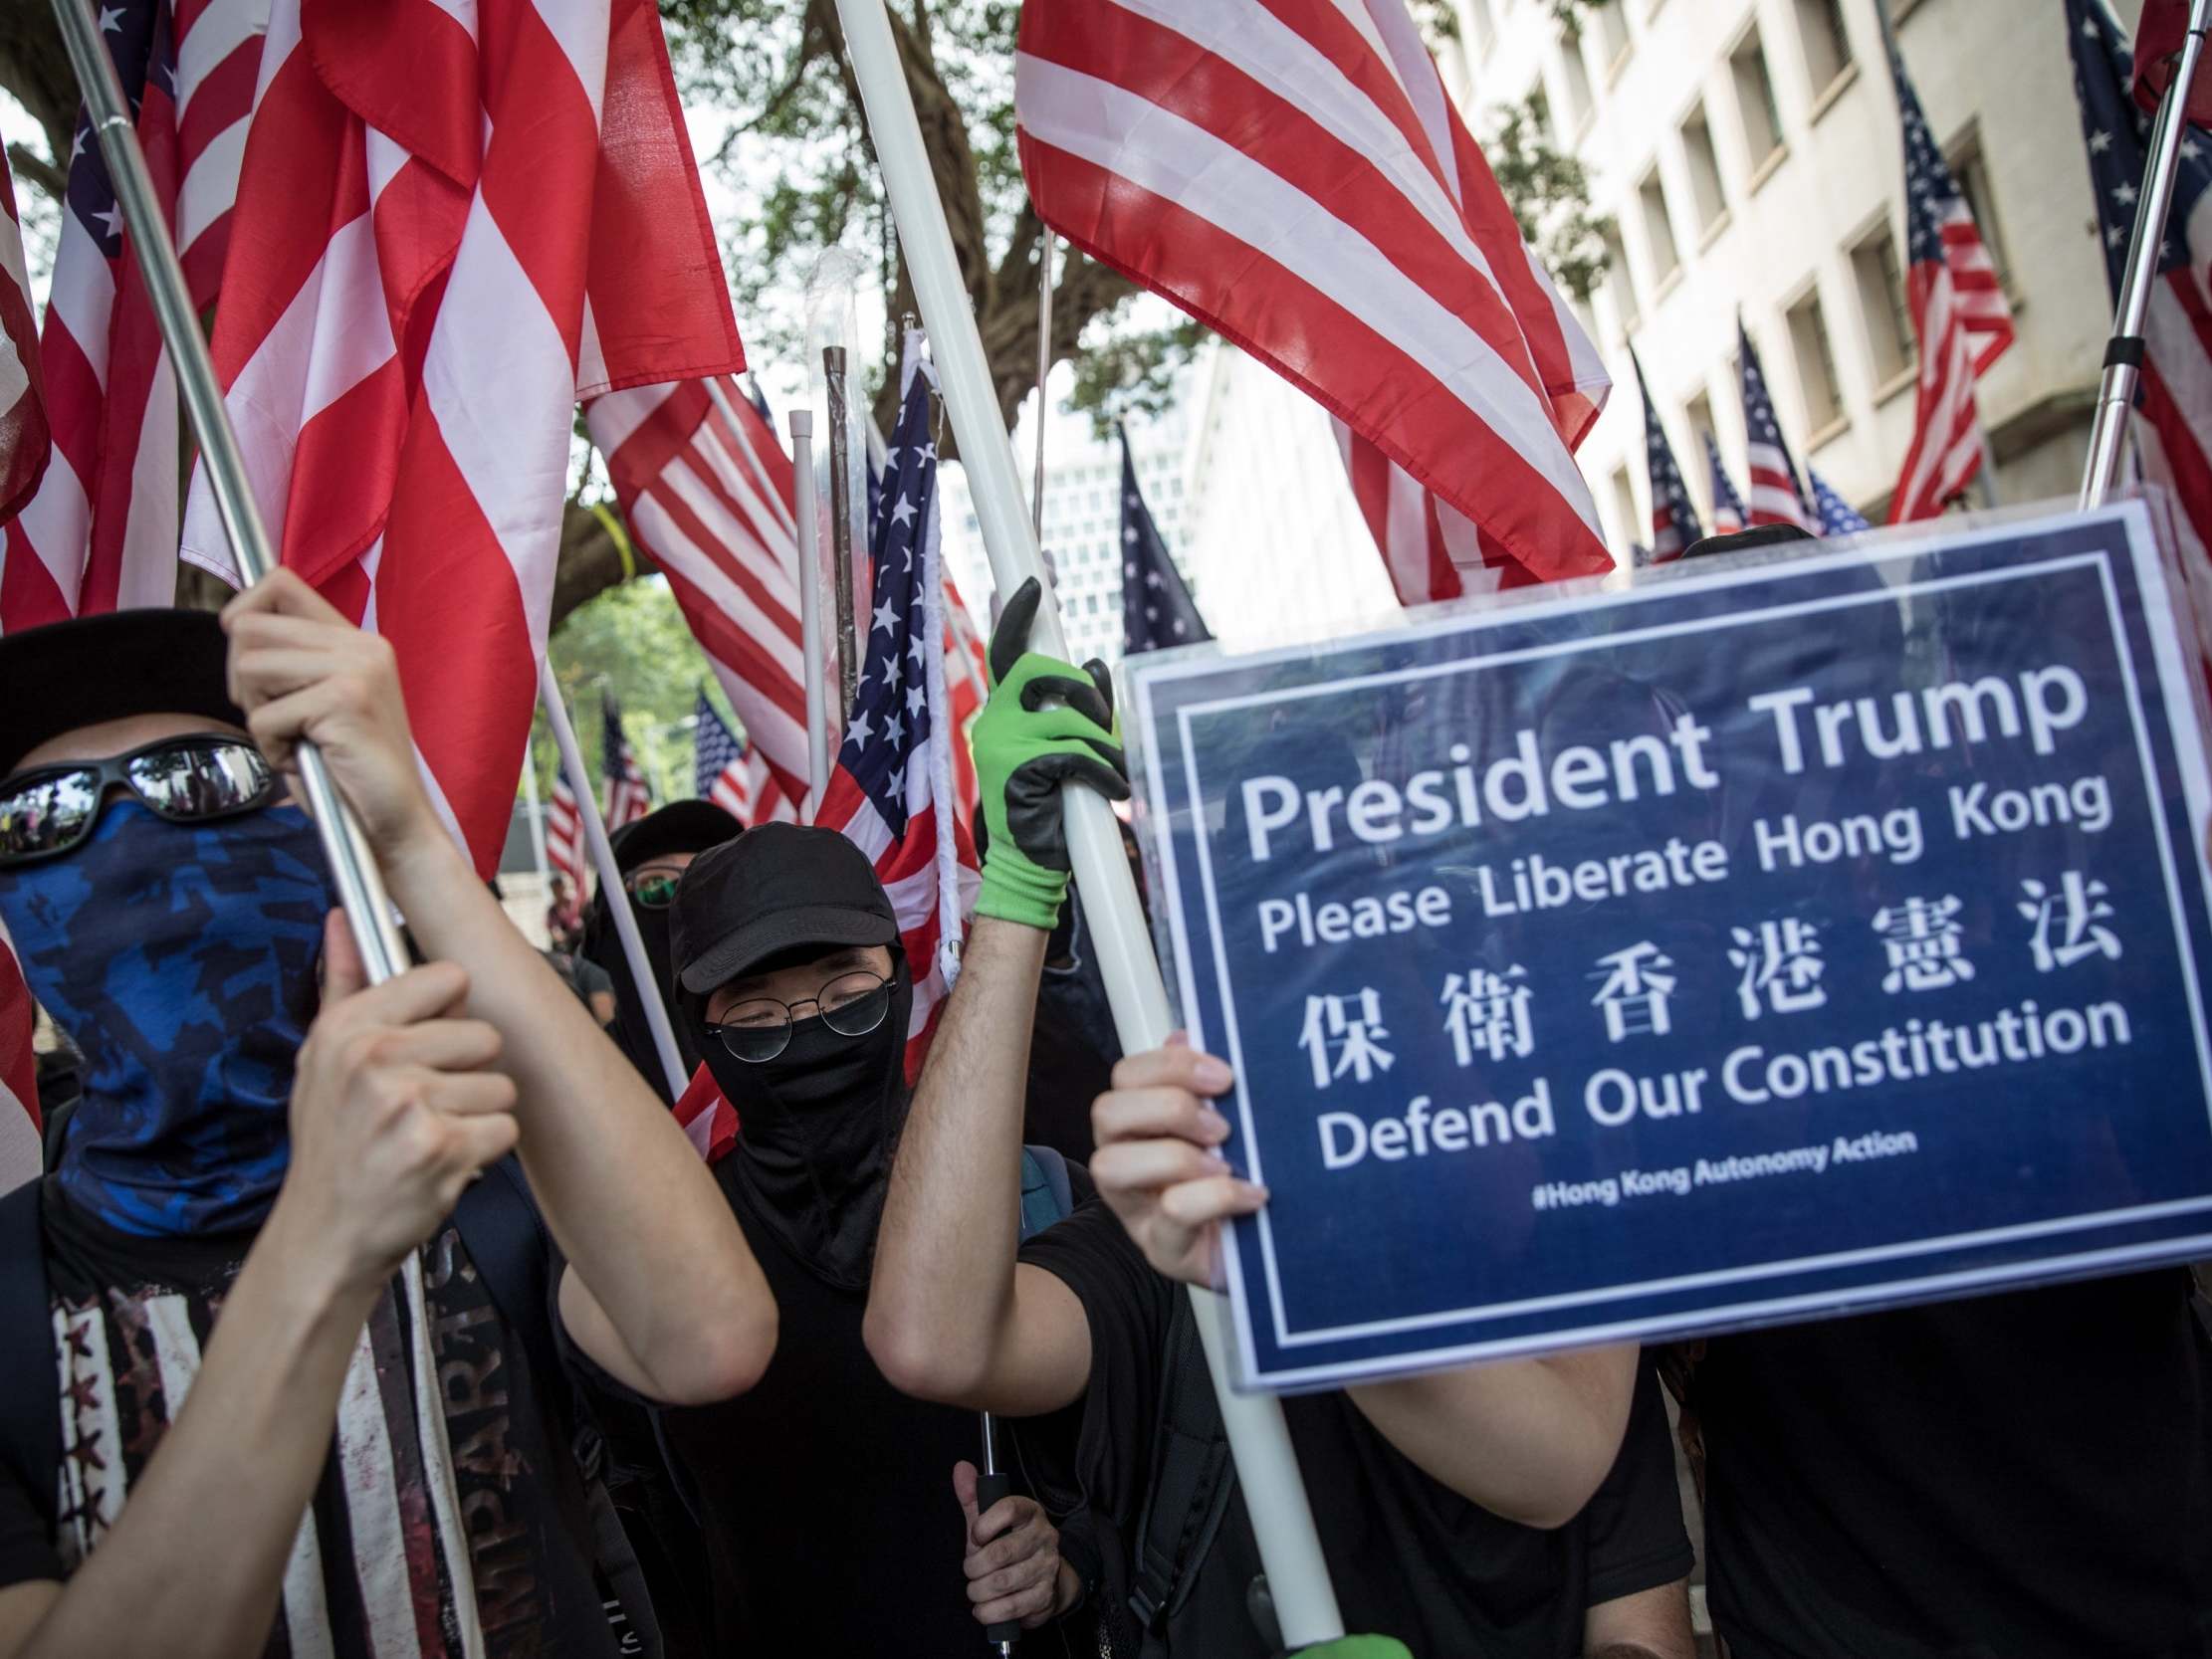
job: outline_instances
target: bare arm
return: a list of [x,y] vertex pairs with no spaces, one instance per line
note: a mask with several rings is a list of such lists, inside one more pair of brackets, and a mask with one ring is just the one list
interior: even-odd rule
[[1587,1610],[1583,1648],[1589,1659],[1694,1659],[1697,1651],[1689,1613],[1686,1578],[1601,1603]]
[[1349,1397],[1380,1432],[1431,1476],[1495,1515],[1536,1528],[1558,1528],[1574,1518],[1603,1481],[1619,1452],[1633,1394],[1638,1348],[1633,1344],[1538,1359],[1509,1360],[1352,1387]]
[[572,1266],[560,1296],[570,1333],[592,1357],[627,1384],[664,1401],[691,1403],[723,1398],[752,1386],[773,1353],[777,1319],[772,1295],[716,1183],[656,1096],[595,1025],[589,1012],[510,922],[438,819],[417,772],[389,644],[353,628],[292,573],[283,570],[231,602],[224,615],[232,640],[231,678],[259,744],[282,766],[303,737],[316,740],[367,832],[394,898],[426,954],[461,964],[471,977],[470,1011],[506,1037],[503,1067],[520,1089],[521,1158],[553,1237]]
[[[225,1301],[193,1383],[112,1529],[67,1584],[24,1584],[0,1592],[0,1655],[7,1659],[158,1650],[177,1659],[225,1659],[266,1646],[294,1540],[328,1458],[339,1392],[372,1303],[400,1259],[438,1225],[473,1174],[514,1145],[513,1085],[484,1068],[499,1052],[495,1032],[456,1016],[467,982],[450,964],[434,964],[329,1006],[303,1049],[292,1109],[294,1160],[278,1199]],[[342,992],[359,982],[340,929],[332,928],[332,985]]]
[[1088,1323],[1075,1296],[1048,1272],[1017,1265],[1021,1124],[1030,1032],[1047,934],[1033,928],[980,917],[965,950],[961,977],[944,1013],[901,1140],[882,1221],[864,1329],[869,1351],[892,1384],[919,1397],[1024,1416],[1052,1410],[1078,1399],[1087,1385],[1091,1358]]

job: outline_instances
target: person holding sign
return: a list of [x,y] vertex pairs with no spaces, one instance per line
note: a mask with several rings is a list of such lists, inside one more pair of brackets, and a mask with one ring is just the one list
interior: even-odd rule
[[[865,1327],[870,1349],[894,1384],[921,1396],[1021,1417],[1080,1407],[1074,1473],[1109,1555],[1110,1607],[1131,1609],[1143,1653],[1254,1659],[1278,1649],[1247,1519],[1220,1461],[1191,1460],[1220,1433],[1181,1282],[1215,1282],[1219,1222],[1267,1201],[1217,1154],[1229,1129],[1208,1103],[1231,1083],[1223,1063],[1181,1044],[1124,1059],[1094,1110],[1098,1198],[1017,1250],[1015,1202],[1028,1029],[1047,937],[1069,882],[1056,790],[1070,778],[1118,799],[1128,788],[1105,676],[1020,651],[1039,595],[1031,582],[1009,600],[992,647],[993,694],[974,733],[989,840],[977,922],[899,1148],[879,1239]],[[1286,1417],[1316,1504],[1322,1542],[1349,1626],[1397,1635],[1421,1655],[1690,1654],[1681,1582],[1690,1564],[1656,1386],[1637,1387],[1637,1350],[1619,1348],[1409,1378],[1286,1401]]]

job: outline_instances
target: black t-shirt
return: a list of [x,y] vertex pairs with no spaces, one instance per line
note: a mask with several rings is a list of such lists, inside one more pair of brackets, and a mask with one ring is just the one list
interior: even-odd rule
[[[1664,1415],[1655,1384],[1645,1377],[1621,1456],[1598,1496],[1576,1522],[1552,1532],[1526,1528],[1492,1515],[1430,1477],[1386,1440],[1341,1390],[1284,1398],[1283,1410],[1348,1630],[1398,1637],[1420,1655],[1483,1655],[1487,1659],[1568,1659],[1580,1653],[1587,1607],[1685,1576],[1693,1563],[1681,1518]],[[1129,1540],[1134,1538],[1153,1464],[1156,1414],[1173,1316],[1184,1289],[1154,1273],[1107,1208],[1095,1200],[1024,1246],[1021,1258],[1061,1278],[1084,1306],[1091,1333],[1092,1365],[1075,1456],[1077,1481],[1092,1508]],[[1172,1622],[1171,1648],[1211,1659],[1244,1659],[1264,1652],[1244,1608],[1246,1587],[1262,1568],[1240,1496],[1232,1506],[1187,1606]]]
[[1705,1443],[1709,1597],[1715,1625],[1739,1659],[2199,1659],[2212,1655],[2212,1349],[2189,1305],[2187,1274],[2173,1270],[1715,1339],[1697,1363],[1688,1394]]
[[814,1276],[751,1211],[752,1200],[725,1158],[717,1173],[776,1302],[779,1340],[765,1375],[749,1393],[709,1406],[666,1409],[661,1415],[662,1438],[700,1515],[708,1556],[718,1652],[961,1655],[983,1652],[983,1628],[971,1614],[962,1567],[965,1524],[951,1484],[955,1461],[980,1462],[980,1415],[911,1399],[885,1380],[863,1347],[864,1293],[835,1287]]
[[[41,1222],[56,1348],[7,1362],[48,1364],[60,1352],[61,1457],[54,1532],[13,1473],[0,1466],[0,1584],[67,1578],[111,1528],[198,1370],[201,1355],[254,1235],[153,1239],[118,1233],[80,1209],[50,1183],[42,1196]],[[455,1228],[448,1226],[424,1252],[424,1274],[448,1438],[487,1651],[495,1659],[533,1655],[611,1659],[615,1649],[590,1566],[581,1489],[530,1369],[523,1341],[503,1316]],[[374,1304],[342,1391],[328,1462],[296,1546],[318,1570],[289,1572],[268,1652],[326,1651],[344,1656],[393,1651],[457,1651],[450,1594],[411,1402],[411,1361],[395,1295]],[[253,1478],[253,1447],[238,1447],[239,1479]],[[535,1230],[517,1195],[514,1224]]]

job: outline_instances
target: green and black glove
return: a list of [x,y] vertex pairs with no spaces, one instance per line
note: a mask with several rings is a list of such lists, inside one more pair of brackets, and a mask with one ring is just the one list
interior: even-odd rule
[[1095,661],[1082,668],[1024,649],[1042,593],[1034,577],[1017,589],[1004,608],[990,647],[991,694],[971,736],[988,838],[977,914],[1049,931],[1057,920],[1070,872],[1059,790],[1064,781],[1075,780],[1118,802],[1129,795],[1128,774],[1112,704],[1111,680],[1103,664]]

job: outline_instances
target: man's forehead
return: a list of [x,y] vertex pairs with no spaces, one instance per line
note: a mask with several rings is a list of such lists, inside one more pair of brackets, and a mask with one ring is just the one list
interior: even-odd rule
[[147,713],[77,726],[52,737],[27,752],[13,770],[20,772],[68,762],[107,759],[167,737],[213,733],[252,741],[245,729],[201,715],[177,713]]

